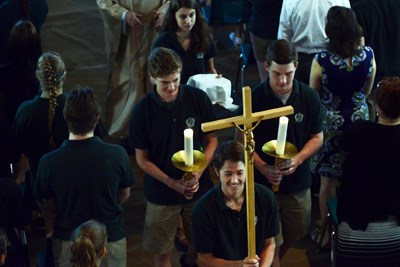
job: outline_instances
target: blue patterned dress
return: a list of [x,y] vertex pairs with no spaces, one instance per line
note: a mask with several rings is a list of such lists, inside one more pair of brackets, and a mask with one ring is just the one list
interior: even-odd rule
[[315,57],[316,60],[322,68],[321,91],[321,101],[323,105],[324,113],[323,124],[324,122],[324,143],[321,149],[312,157],[312,167],[319,175],[327,177],[340,177],[342,174],[341,166],[345,156],[339,146],[339,138],[343,131],[354,121],[360,119],[368,119],[368,107],[366,101],[366,97],[362,89],[367,80],[372,75],[372,70],[373,50],[367,46],[363,46],[360,52],[356,55],[352,57],[352,66],[349,67],[346,60],[328,51],[318,53]]

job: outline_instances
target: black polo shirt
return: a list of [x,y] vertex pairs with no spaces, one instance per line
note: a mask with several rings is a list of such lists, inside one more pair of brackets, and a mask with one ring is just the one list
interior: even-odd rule
[[[199,199],[195,205],[192,216],[192,227],[193,242],[195,249],[198,253],[212,253],[215,257],[227,260],[243,260],[247,255],[247,230],[246,203],[244,202],[240,212],[231,209],[226,205],[222,190],[221,185],[217,185],[205,195]],[[266,240],[279,234],[279,224],[275,200],[275,197],[271,190],[259,184],[255,184],[254,192],[255,196],[256,234],[256,253],[260,256]]]
[[[184,173],[172,165],[171,159],[172,155],[177,152],[184,149],[184,141],[183,132],[187,127],[186,120],[189,118],[194,118],[195,122],[193,129],[194,133],[193,142],[193,148],[202,152],[205,145],[205,135],[210,133],[203,133],[201,129],[201,123],[215,120],[211,102],[206,94],[199,89],[186,85],[179,85],[179,93],[175,103],[165,103],[160,101],[155,88],[142,99],[133,109],[129,129],[129,136],[130,146],[136,149],[148,150],[149,159],[159,168],[170,177],[177,180],[181,179]],[[188,202],[183,195],[168,187],[168,186],[147,174],[145,174],[144,181],[144,192],[147,200],[155,204],[162,205],[175,205]],[[200,185],[199,191],[194,195],[194,199],[201,195],[206,191],[212,187],[209,171],[205,171],[199,181]]]
[[180,57],[182,61],[183,66],[181,76],[181,83],[186,84],[188,79],[192,76],[198,74],[205,74],[206,70],[205,65],[207,60],[216,56],[216,48],[212,40],[208,36],[210,45],[204,52],[198,53],[194,50],[194,42],[186,52],[178,40],[175,32],[165,32],[160,34],[157,39],[153,43],[153,49],[157,47],[163,47],[171,49],[175,51]]
[[[293,143],[299,151],[300,151],[309,140],[311,135],[316,134],[322,131],[322,110],[319,96],[315,90],[295,79],[293,83],[293,90],[285,105],[274,95],[270,86],[269,79],[255,88],[252,94],[252,111],[255,112],[291,105],[294,109],[294,114],[288,115],[289,123],[287,133],[287,141]],[[289,176],[285,176],[282,180],[278,194],[289,194],[303,191],[311,186],[311,176],[309,159],[307,160],[297,168],[296,172]],[[276,159],[262,152],[262,147],[266,142],[277,139],[277,134],[279,122],[279,118],[265,120],[260,123],[253,132],[256,145],[256,151],[261,158],[268,164],[273,165]],[[255,169],[255,182],[270,186],[265,176]]]

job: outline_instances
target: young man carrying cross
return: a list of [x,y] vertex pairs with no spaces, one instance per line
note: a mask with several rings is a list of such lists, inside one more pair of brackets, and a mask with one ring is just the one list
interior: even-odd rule
[[246,196],[245,187],[246,181],[244,145],[237,141],[228,141],[220,145],[214,152],[213,163],[216,172],[220,179],[220,183],[198,200],[193,211],[193,237],[195,248],[198,253],[198,260],[199,266],[262,266],[271,266],[274,254],[275,244],[274,238],[279,232],[279,223],[274,194],[264,186],[256,184],[254,188],[255,198],[256,250],[256,257],[251,259],[248,256],[246,212]]
[[273,266],[280,266],[279,260],[287,251],[294,240],[304,237],[307,233],[311,217],[311,196],[310,192],[311,180],[311,174],[309,164],[309,159],[321,146],[323,141],[322,122],[322,111],[319,96],[312,88],[294,79],[294,75],[298,65],[296,48],[290,43],[284,39],[274,41],[268,49],[266,57],[265,67],[269,74],[269,79],[254,88],[252,95],[252,106],[254,112],[291,105],[294,109],[294,114],[288,116],[289,120],[287,135],[287,141],[295,145],[299,152],[294,158],[281,162],[278,166],[274,166],[275,159],[262,152],[262,146],[267,142],[277,138],[279,118],[262,121],[253,132],[256,146],[253,157],[255,169],[254,176],[254,182],[269,186],[273,185],[280,185],[279,191],[275,194],[281,222],[281,233],[276,239],[276,248]]

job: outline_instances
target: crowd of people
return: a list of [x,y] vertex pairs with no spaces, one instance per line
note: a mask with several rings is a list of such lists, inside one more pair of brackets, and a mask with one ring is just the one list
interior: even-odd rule
[[[213,105],[205,91],[185,84],[190,76],[211,73],[217,79],[221,77],[213,65],[217,54],[216,45],[201,11],[202,2],[194,0],[145,1],[129,0],[118,1],[96,0],[104,24],[109,74],[106,110],[102,113],[96,91],[88,86],[64,88],[68,67],[62,56],[63,51],[43,51],[39,32],[48,11],[46,1],[0,0],[0,13],[13,10],[1,25],[0,82],[0,211],[0,265],[18,267],[27,266],[28,260],[25,236],[32,226],[33,210],[44,218],[46,248],[43,266],[73,267],[127,266],[127,238],[123,222],[123,203],[128,200],[136,180],[131,162],[133,158],[144,173],[143,186],[146,203],[142,247],[151,254],[156,267],[172,267],[172,254],[177,242],[184,245],[180,266],[249,266],[278,267],[294,241],[308,236],[311,224],[312,196],[310,189],[314,178],[319,180],[320,225],[326,225],[327,200],[337,198],[337,238],[331,239],[329,228],[313,230],[321,248],[332,251],[336,267],[400,267],[400,201],[396,165],[396,154],[400,144],[400,68],[390,68],[400,64],[396,34],[400,29],[400,23],[389,23],[383,15],[365,19],[378,11],[389,16],[400,12],[400,4],[394,0],[324,1],[253,1],[249,22],[250,38],[261,82],[252,91],[252,113],[291,105],[295,112],[289,116],[286,140],[297,148],[296,154],[281,160],[263,152],[263,145],[277,136],[279,118],[260,121],[254,128],[251,136],[254,148],[244,146],[240,130],[230,140],[219,143],[217,131],[203,132],[200,125],[217,119]],[[184,149],[184,132],[188,128],[193,132],[193,149],[203,153],[205,161],[202,169],[186,172],[176,167],[170,159],[174,153]],[[254,170],[255,255],[248,256],[246,189],[247,182],[245,154],[249,152]],[[123,147],[102,140],[109,135],[126,139],[134,154],[131,160]],[[392,51],[374,37],[378,25],[384,25],[379,38],[397,44]],[[231,116],[239,114],[245,108],[241,105]],[[220,180],[213,184],[212,173]],[[265,32],[261,22],[271,27]],[[103,116],[108,133],[104,133]]]

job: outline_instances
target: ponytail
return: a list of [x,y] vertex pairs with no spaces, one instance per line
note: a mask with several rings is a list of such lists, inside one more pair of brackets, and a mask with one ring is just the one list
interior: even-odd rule
[[90,238],[85,235],[82,235],[75,239],[72,245],[71,250],[73,256],[71,262],[73,263],[73,267],[98,267],[96,251],[94,246],[90,239]]

